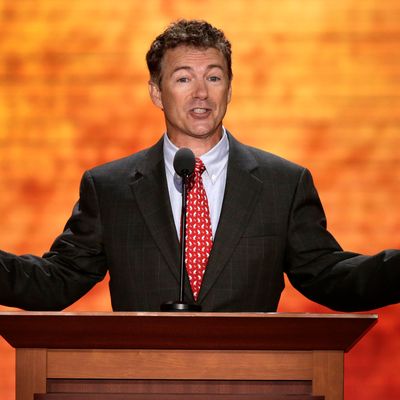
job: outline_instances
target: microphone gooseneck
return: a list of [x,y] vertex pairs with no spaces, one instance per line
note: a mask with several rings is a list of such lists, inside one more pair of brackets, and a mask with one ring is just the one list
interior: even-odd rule
[[176,173],[182,177],[182,198],[181,221],[180,259],[180,272],[179,297],[177,301],[171,301],[161,304],[160,309],[162,311],[177,312],[175,311],[197,312],[201,311],[201,306],[197,304],[189,304],[184,301],[184,286],[186,267],[185,259],[186,257],[186,215],[187,193],[186,186],[189,176],[194,172],[195,166],[195,157],[193,152],[188,148],[180,148],[176,153],[174,158],[173,165]]

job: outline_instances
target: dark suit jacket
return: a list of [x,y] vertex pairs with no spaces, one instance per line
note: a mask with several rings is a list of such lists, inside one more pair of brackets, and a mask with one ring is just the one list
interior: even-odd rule
[[[198,300],[204,311],[275,311],[284,285],[283,273],[286,273],[294,286],[310,299],[339,310],[359,310],[376,308],[400,300],[400,256],[398,251],[386,251],[370,257],[344,252],[326,229],[325,216],[309,172],[305,169],[276,156],[241,144],[229,134],[230,150],[225,194],[219,224]],[[170,205],[163,160],[162,139],[155,146],[131,156],[95,168],[85,173],[81,185],[80,199],[64,231],[55,241],[50,251],[41,258],[30,255],[19,257],[4,252],[0,253],[0,303],[28,309],[62,309],[76,300],[103,278],[108,268],[110,275],[110,291],[114,310],[135,310],[158,311],[161,303],[178,298],[179,264],[179,245]],[[186,280],[185,297],[193,303],[189,285]]]

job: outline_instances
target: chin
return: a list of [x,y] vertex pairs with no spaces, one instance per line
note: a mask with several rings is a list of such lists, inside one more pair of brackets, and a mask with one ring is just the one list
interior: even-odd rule
[[214,135],[218,135],[218,134],[223,131],[221,129],[222,125],[219,125],[215,127],[215,126],[209,127],[211,126],[205,127],[198,127],[190,131],[190,135],[194,137],[209,137]]
[[196,132],[192,132],[190,135],[195,138],[206,138],[211,137],[219,133],[215,130],[208,130],[206,131]]

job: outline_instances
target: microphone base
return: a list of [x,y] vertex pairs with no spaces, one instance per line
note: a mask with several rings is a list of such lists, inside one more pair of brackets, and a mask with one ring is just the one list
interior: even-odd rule
[[175,301],[168,301],[170,302],[163,303],[160,307],[161,311],[166,312],[201,312],[201,307],[200,305],[192,304],[188,304],[183,302]]

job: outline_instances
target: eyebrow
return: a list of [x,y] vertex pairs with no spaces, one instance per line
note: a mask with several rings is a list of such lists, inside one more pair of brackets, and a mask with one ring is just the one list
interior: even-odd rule
[[[192,71],[193,69],[192,67],[188,66],[178,66],[172,71],[171,75],[175,74],[178,71],[183,70]],[[218,64],[211,64],[206,67],[206,69],[207,71],[213,69],[213,68],[217,68],[221,70],[223,72],[224,70],[222,66]]]

